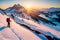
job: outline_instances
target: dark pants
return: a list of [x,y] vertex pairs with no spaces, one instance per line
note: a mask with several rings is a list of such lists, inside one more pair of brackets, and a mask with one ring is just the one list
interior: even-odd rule
[[10,29],[10,22],[8,22],[8,26]]

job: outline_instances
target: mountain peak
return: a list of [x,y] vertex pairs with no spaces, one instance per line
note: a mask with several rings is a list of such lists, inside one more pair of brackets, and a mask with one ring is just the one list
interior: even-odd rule
[[16,4],[12,7],[15,7],[19,6],[20,7],[22,5],[18,4]]
[[22,8],[24,7],[19,4],[16,4],[12,7],[18,8]]
[[6,9],[8,11],[17,10],[17,11],[21,9],[24,9],[24,7],[19,4],[17,4],[13,5],[13,6]]

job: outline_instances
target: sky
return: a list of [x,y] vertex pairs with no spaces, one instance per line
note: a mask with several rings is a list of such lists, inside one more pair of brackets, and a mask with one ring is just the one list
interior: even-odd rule
[[15,4],[19,4],[25,7],[30,6],[32,8],[46,8],[55,7],[60,8],[60,0],[0,0],[0,8],[5,9],[14,5]]

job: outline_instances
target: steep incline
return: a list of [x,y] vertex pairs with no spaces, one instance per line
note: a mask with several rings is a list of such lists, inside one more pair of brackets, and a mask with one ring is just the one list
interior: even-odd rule
[[[16,23],[14,22],[14,20],[11,19],[11,25],[10,26],[11,26],[11,28],[4,28],[4,29],[0,30],[0,34],[1,36],[0,36],[1,40],[7,39],[6,40],[12,40],[13,39],[13,40],[20,40],[20,39],[23,39],[23,40],[40,40],[40,38],[36,36],[36,35],[27,29],[24,28]],[[8,16],[5,15],[5,16],[1,14],[0,15],[1,16],[0,19],[4,19],[0,21],[1,22],[0,29],[3,27],[7,26],[7,24],[6,23],[8,23],[6,22],[6,19]],[[3,18],[3,17],[5,17]],[[5,24],[3,25],[3,24]],[[2,17],[2,18],[1,17]],[[5,19],[4,18],[5,18]],[[5,21],[5,22],[4,21]],[[3,23],[4,22],[4,23]],[[6,25],[5,25],[6,24]]]

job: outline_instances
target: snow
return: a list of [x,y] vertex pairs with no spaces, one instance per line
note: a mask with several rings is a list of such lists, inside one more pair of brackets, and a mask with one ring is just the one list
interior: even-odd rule
[[41,20],[40,23],[43,24],[45,25],[58,31],[60,31],[60,22],[59,24],[56,20],[52,19],[53,18],[58,18],[57,17],[56,15],[54,16],[50,16],[53,17],[51,18],[50,18],[45,16],[46,15],[40,14],[39,16],[43,18],[52,22],[57,25],[55,26],[51,24],[49,24],[42,22],[44,23],[41,23]]
[[0,14],[0,27],[3,26],[7,26],[6,20],[7,16],[5,15]]
[[[21,19],[19,20],[23,19],[23,20],[26,24],[24,25],[28,24],[28,26],[30,27],[32,26],[29,26],[30,25],[33,25],[32,29],[34,30],[39,30],[37,31],[43,30],[43,31],[52,33],[53,35],[59,38],[60,38],[60,32],[55,30],[55,29],[44,26],[46,25],[36,23],[36,22],[29,20],[17,17],[19,18],[17,19]],[[17,20],[16,19],[16,21],[17,21]],[[33,29],[33,28],[34,28],[35,29]]]
[[39,15],[39,16],[48,20],[51,20],[49,18],[42,14]]
[[3,14],[3,11],[0,10],[0,14]]
[[40,34],[38,35],[44,40],[48,40],[44,35]]
[[[30,31],[26,29],[21,26],[20,26],[14,22],[12,22],[11,25],[12,28],[13,29],[14,29],[18,36],[22,35],[21,36],[24,38],[22,39],[29,40],[33,40],[31,39],[36,40],[41,40]],[[12,24],[16,24],[14,25],[12,25]],[[13,26],[14,26],[15,27],[13,27]],[[28,33],[28,34],[27,35],[27,33]]]
[[[47,26],[41,23],[39,24],[38,22],[35,22],[29,15],[26,14],[23,9],[20,10],[20,9],[19,10],[16,10],[14,8],[11,10],[10,9],[5,10],[7,11],[7,15],[4,14],[3,16],[2,13],[0,13],[0,34],[1,36],[0,36],[0,40],[49,40],[46,38],[46,36],[49,36],[53,38],[54,37],[60,38],[60,31],[55,30],[56,29],[56,27],[53,27],[53,25],[50,24],[49,25],[47,24]],[[8,18],[8,16],[11,18],[10,28],[7,27],[7,22],[6,22],[6,18]],[[46,19],[51,20],[52,21],[53,20],[48,18],[48,17],[45,17],[45,15],[38,15]],[[22,25],[25,25],[32,29],[33,31],[30,30],[29,29],[25,28],[25,26],[22,26]],[[41,34],[36,33],[34,31],[37,31],[40,32]],[[12,14],[14,17],[13,19],[11,17]],[[55,15],[51,17],[58,17]],[[19,14],[20,11],[22,11],[22,13]],[[50,11],[47,9],[46,12]],[[51,27],[47,27],[51,25]],[[60,28],[60,27],[57,27]],[[59,24],[57,23],[57,24]],[[21,25],[21,24],[23,24]],[[45,36],[45,35],[47,35]],[[17,12],[16,11],[17,11]],[[8,15],[8,16],[7,16]],[[42,21],[41,21],[42,22]],[[52,27],[53,27],[53,28]],[[55,28],[55,29],[54,29]]]
[[51,12],[60,11],[60,8],[55,8],[51,7],[53,8],[44,8],[39,11],[44,11],[46,13]]
[[0,40],[19,40],[15,34],[8,28],[3,29],[5,30],[0,31]]
[[[3,28],[0,32],[1,37],[0,35],[0,39],[1,38],[0,40],[20,40],[20,39],[25,40],[42,40],[40,38],[30,31],[28,29],[24,28],[18,24],[13,20],[11,18],[11,26],[10,24],[11,28],[4,28],[4,31]],[[2,20],[0,22],[2,21],[2,24],[5,24],[6,24],[6,19],[8,16],[5,15],[5,16],[1,14],[0,15],[1,17],[5,17],[4,18],[0,18],[0,19],[4,19]],[[4,27],[4,25],[2,25],[0,27],[0,28],[3,27]],[[4,22],[5,23],[3,23],[3,22]],[[6,26],[8,25],[5,25]]]

